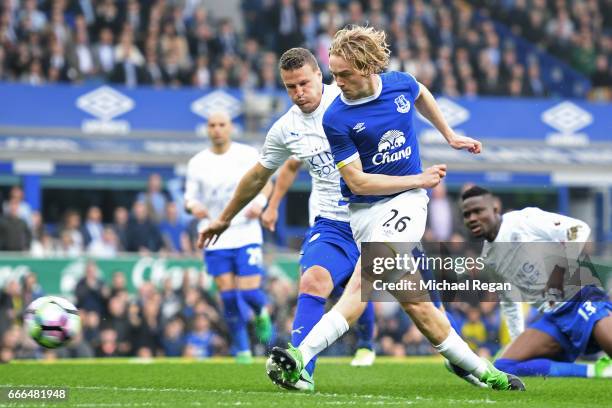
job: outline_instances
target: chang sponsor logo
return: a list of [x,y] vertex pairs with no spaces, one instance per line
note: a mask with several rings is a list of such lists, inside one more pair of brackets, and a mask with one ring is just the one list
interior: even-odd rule
[[372,164],[377,165],[394,162],[411,156],[411,147],[409,146],[401,150],[390,152],[392,150],[396,148],[401,147],[407,142],[403,132],[396,130],[390,130],[383,134],[378,144],[378,152],[372,159]]

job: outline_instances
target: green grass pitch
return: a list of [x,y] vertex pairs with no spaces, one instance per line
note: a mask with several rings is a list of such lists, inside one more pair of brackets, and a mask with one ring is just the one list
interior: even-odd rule
[[[230,359],[213,359],[205,361],[192,361],[164,359],[147,362],[124,359],[96,360],[71,360],[55,362],[15,362],[0,366],[0,387],[23,386],[59,386],[69,388],[69,402],[48,403],[44,405],[59,408],[69,406],[86,408],[123,407],[208,407],[231,406],[260,407],[337,407],[386,406],[443,407],[492,407],[535,408],[539,407],[566,408],[584,407],[595,408],[612,406],[612,380],[526,378],[527,392],[499,392],[474,388],[448,373],[437,358],[378,359],[373,367],[359,368],[350,367],[347,359],[323,359],[319,361],[315,379],[317,390],[313,395],[284,391],[272,385],[265,374],[263,359],[257,359],[255,364],[244,366],[237,365]],[[36,402],[10,402],[4,399],[0,401],[0,408],[9,407],[44,406]]]

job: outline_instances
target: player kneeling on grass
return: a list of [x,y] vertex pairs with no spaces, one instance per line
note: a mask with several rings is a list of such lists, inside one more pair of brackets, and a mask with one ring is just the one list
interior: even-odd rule
[[[612,378],[612,362],[610,357],[604,357],[594,364],[578,364],[574,361],[582,354],[604,351],[612,356],[612,303],[604,291],[592,284],[576,284],[575,278],[582,267],[576,260],[590,234],[590,228],[582,221],[536,208],[527,208],[501,215],[498,202],[488,190],[475,186],[463,193],[461,206],[465,225],[474,237],[485,239],[482,255],[485,263],[485,270],[502,281],[509,282],[523,294],[529,293],[541,285],[543,291],[535,291],[540,300],[535,300],[543,314],[525,330],[521,306],[511,293],[502,292],[502,312],[506,318],[513,341],[496,362],[495,366],[509,373],[526,376],[583,377],[603,377]],[[565,254],[553,264],[545,262],[545,257],[541,254],[556,246]]]

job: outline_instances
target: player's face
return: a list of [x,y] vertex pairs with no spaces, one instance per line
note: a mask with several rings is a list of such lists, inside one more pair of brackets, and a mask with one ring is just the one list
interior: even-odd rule
[[213,113],[209,118],[207,125],[208,135],[213,145],[217,146],[221,146],[226,144],[230,141],[230,137],[232,129],[232,124],[229,115],[222,113]]
[[495,238],[491,236],[498,230],[498,221],[499,223],[498,211],[491,196],[477,196],[468,198],[462,202],[461,207],[465,226],[469,229],[472,235],[476,238]]
[[329,65],[331,74],[332,74],[336,83],[341,90],[346,99],[359,99],[370,95],[371,89],[371,81],[369,76],[365,76],[356,71],[344,58],[336,55],[331,55]]
[[294,70],[281,70],[280,75],[289,96],[294,104],[304,113],[311,113],[319,106],[322,94],[322,75],[319,69],[315,69],[310,64],[306,64],[302,67]]

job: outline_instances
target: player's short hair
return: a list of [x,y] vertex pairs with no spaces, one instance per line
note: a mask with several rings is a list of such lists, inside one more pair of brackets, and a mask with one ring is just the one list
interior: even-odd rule
[[346,60],[349,65],[358,72],[365,76],[379,73],[384,71],[388,65],[390,56],[390,50],[386,40],[386,36],[385,32],[376,30],[372,27],[366,27],[354,25],[350,25],[336,33],[329,50],[329,55],[335,55],[341,57]]
[[473,197],[489,195],[492,195],[490,191],[486,189],[479,186],[472,186],[464,192],[461,196],[461,200],[463,201]]
[[279,61],[279,69],[286,71],[290,71],[298,69],[308,64],[314,69],[312,70],[318,71],[319,67],[316,59],[312,52],[307,49],[299,47],[295,47],[288,50],[283,53]]

